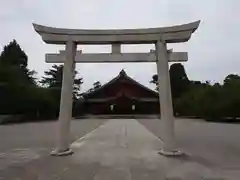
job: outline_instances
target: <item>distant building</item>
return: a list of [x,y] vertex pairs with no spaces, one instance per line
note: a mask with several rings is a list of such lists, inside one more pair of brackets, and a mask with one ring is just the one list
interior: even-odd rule
[[116,78],[114,78],[110,81],[99,88],[93,91],[89,92],[83,94],[83,107],[82,111],[86,114],[118,114],[122,115],[127,114],[125,115],[134,114],[159,114],[160,111],[158,94],[157,92],[148,88],[144,86],[127,75],[123,69]]

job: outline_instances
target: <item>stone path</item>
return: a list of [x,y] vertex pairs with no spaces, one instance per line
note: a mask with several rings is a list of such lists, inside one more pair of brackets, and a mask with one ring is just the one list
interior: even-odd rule
[[[212,169],[187,156],[184,156],[180,158],[168,158],[157,154],[163,143],[142,125],[135,120],[129,120],[111,120],[99,127],[91,133],[85,136],[72,144],[73,149],[75,153],[71,156],[61,157],[55,157],[47,156],[38,160],[30,162],[22,169],[16,168],[16,170],[7,176],[9,180],[18,178],[18,180],[102,180],[182,180],[215,180],[230,179],[226,177],[224,179],[222,175],[221,179],[218,169]],[[5,179],[3,175],[1,179]]]

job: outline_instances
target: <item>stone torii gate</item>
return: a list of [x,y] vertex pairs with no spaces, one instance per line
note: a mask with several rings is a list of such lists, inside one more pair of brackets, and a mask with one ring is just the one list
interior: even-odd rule
[[[167,50],[167,43],[179,43],[188,41],[191,37],[192,33],[198,28],[200,21],[197,21],[192,23],[169,27],[142,29],[103,30],[91,30],[63,29],[43,26],[37,24],[33,24],[35,31],[40,34],[44,42],[50,44],[62,44],[66,45],[66,49],[58,54],[46,54],[46,62],[51,63],[64,63],[63,78],[58,126],[58,131],[57,148],[50,154],[55,155],[67,155],[72,153],[70,146],[70,123],[72,116],[72,101],[73,77],[75,66],[75,62],[80,63],[94,63],[131,62],[153,62],[157,63],[158,82],[160,86],[159,91],[159,97],[161,114],[162,126],[161,131],[163,132],[161,138],[163,141],[164,145],[159,153],[163,155],[180,155],[181,153],[177,148],[175,144],[174,131],[174,121],[169,72],[169,67],[168,62],[187,61],[187,52],[173,52]],[[79,44],[84,45],[93,45],[112,44],[112,53],[81,54],[81,51],[76,51]],[[153,50],[149,53],[121,53],[121,44],[152,44],[155,43],[155,50]]]

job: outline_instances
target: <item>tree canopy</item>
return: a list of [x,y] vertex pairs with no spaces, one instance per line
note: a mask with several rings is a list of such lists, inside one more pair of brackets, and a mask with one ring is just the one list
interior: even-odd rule
[[4,46],[4,50],[2,52],[0,56],[0,80],[1,84],[11,82],[11,83],[26,84],[32,84],[32,85],[36,84],[36,82],[34,76],[36,72],[34,71],[30,71],[27,67],[28,61],[28,57],[25,53],[21,48],[19,44],[14,40],[8,44],[9,45]]
[[172,93],[173,98],[175,99],[180,97],[188,88],[189,83],[190,83],[188,78],[186,74],[184,66],[180,63],[176,63],[172,65],[171,66],[169,71],[170,75],[170,78]]
[[[34,76],[36,72],[28,69],[28,57],[17,42],[14,40],[4,47],[0,57],[0,114],[13,114],[17,115],[19,114],[23,116],[23,119],[18,119],[18,121],[32,120],[43,119],[55,118],[58,116],[60,100],[60,96],[62,80],[62,74],[63,66],[61,65],[59,66],[55,65],[49,70],[45,72],[45,76],[40,81],[43,86],[38,86],[37,80]],[[82,83],[82,78],[75,78],[74,83],[74,100],[76,100]],[[79,73],[75,70],[75,77]]]
[[[240,76],[236,74],[231,74],[226,77],[223,84],[217,83],[211,85],[210,81],[203,82],[199,81],[189,80],[187,76],[183,65],[176,63],[177,64],[172,64],[169,71],[170,75],[171,87],[172,91],[173,101],[175,115],[193,117],[199,117],[204,118],[208,120],[215,121],[219,121],[223,119],[232,119],[240,117],[240,112],[238,108],[240,104]],[[158,85],[157,82],[158,76],[155,74],[150,82]]]
[[[39,81],[44,86],[49,88],[53,88],[61,90],[62,84],[63,74],[63,70],[64,66],[62,65],[53,65],[51,69],[49,70],[44,72],[45,76],[41,78],[43,79]],[[79,73],[76,71],[74,71],[74,78],[73,93],[75,98],[77,98],[79,94],[80,89],[80,85],[83,83],[83,79],[81,78],[76,78],[76,75]]]
[[21,49],[19,44],[14,40],[4,47],[4,49],[0,56],[0,100],[1,98],[0,105],[0,114],[14,114],[18,113],[23,114],[32,114],[32,109],[35,105],[29,103],[33,103],[35,97],[34,93],[37,87],[36,82],[34,77],[35,71],[30,71],[27,67],[28,62],[28,58],[24,51]]
[[20,45],[15,41],[17,40],[12,40],[8,45],[4,46],[4,48],[0,56],[0,61],[1,65],[16,66],[20,68],[26,68],[28,64],[28,58],[24,51],[20,48]]
[[[175,63],[170,66],[169,75],[170,73],[170,79],[172,91],[172,95],[174,99],[180,97],[182,93],[186,91],[190,82],[186,74],[184,66],[180,63]],[[158,76],[159,75],[155,74],[152,76],[152,80],[149,82],[156,85],[156,90],[158,90]]]

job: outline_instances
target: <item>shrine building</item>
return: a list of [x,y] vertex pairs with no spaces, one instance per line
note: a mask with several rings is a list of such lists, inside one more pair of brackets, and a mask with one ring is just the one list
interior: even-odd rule
[[83,112],[86,114],[98,115],[111,114],[117,115],[146,114],[160,114],[159,99],[158,92],[150,89],[141,84],[130,77],[127,74],[123,69],[119,74],[119,75],[114,78],[107,83],[96,89],[90,92],[84,93],[83,98],[84,99]]

